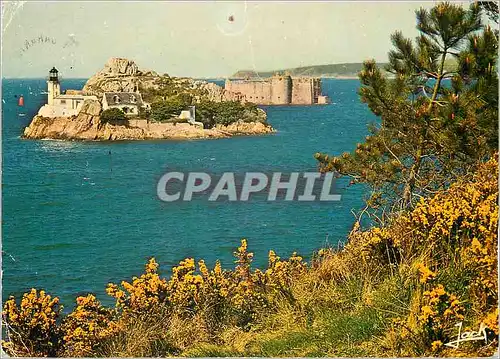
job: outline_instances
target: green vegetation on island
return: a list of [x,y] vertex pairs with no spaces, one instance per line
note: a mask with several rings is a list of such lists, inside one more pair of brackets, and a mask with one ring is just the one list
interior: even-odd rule
[[141,91],[145,100],[151,103],[151,112],[143,116],[153,121],[162,122],[187,122],[187,119],[179,119],[178,116],[183,110],[188,110],[191,106],[195,106],[195,118],[197,122],[201,122],[205,128],[212,128],[218,124],[226,126],[239,121],[246,122],[252,122],[256,121],[265,122],[265,115],[262,110],[259,110],[255,104],[249,103],[242,104],[241,102],[228,100],[216,101],[211,100],[209,90],[205,87],[189,79],[175,79],[171,78],[167,75],[163,75],[157,82],[155,88],[142,88]]
[[[351,152],[336,156],[317,154],[322,171],[336,171],[370,188],[365,207],[357,216],[345,246],[319,249],[307,262],[295,252],[286,260],[269,250],[267,269],[252,268],[253,256],[245,239],[235,251],[234,269],[223,269],[219,261],[210,269],[204,261],[187,258],[174,267],[168,277],[160,276],[155,258],[149,260],[142,275],[119,284],[109,283],[106,293],[116,301],[113,307],[104,307],[92,293],[78,297],[74,309],[68,314],[62,314],[59,299],[34,288],[18,302],[13,296],[4,303],[3,319],[5,334],[2,348],[11,356],[82,356],[145,357],[172,356],[205,357],[210,356],[407,357],[473,357],[494,355],[498,347],[498,121],[498,32],[483,24],[480,19],[486,4],[479,2],[465,8],[458,4],[440,3],[429,10],[417,10],[417,28],[421,34],[414,42],[397,32],[392,36],[394,48],[389,54],[388,70],[394,78],[384,77],[374,61],[366,61],[360,74],[360,97],[379,118],[370,135]],[[447,57],[456,58],[457,68],[445,70]],[[498,20],[498,7],[486,8],[493,21]]]
[[209,128],[219,124],[226,126],[237,121],[250,122],[254,121],[259,115],[258,107],[252,103],[248,103],[242,104],[238,101],[230,101],[218,102],[210,101],[202,101],[196,105],[196,114],[197,120],[202,122]]
[[122,125],[127,123],[127,118],[125,114],[121,109],[117,108],[110,108],[101,112],[100,116],[100,120],[105,123],[115,124],[118,125]]

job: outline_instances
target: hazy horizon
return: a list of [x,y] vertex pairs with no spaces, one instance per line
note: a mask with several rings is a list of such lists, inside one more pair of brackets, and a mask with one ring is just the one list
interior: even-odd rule
[[[239,71],[255,71],[252,69],[248,69],[242,68],[237,70],[232,73],[226,75],[212,76],[196,76],[176,75],[168,74],[177,77],[191,77],[197,79],[221,79],[229,77]],[[48,68],[46,73],[39,76],[29,76],[25,77],[17,76],[19,77],[7,76],[2,76],[2,78],[7,79],[37,79],[44,78],[48,76]],[[358,62],[349,62],[322,64],[307,64],[296,67],[308,67],[328,65],[339,65],[346,64],[363,63],[360,61]],[[259,69],[255,70],[256,72],[261,73],[277,71],[281,70],[292,69],[290,66],[285,68],[263,69]],[[69,77],[69,79],[87,79],[95,73],[93,73],[88,76],[81,76]],[[388,61],[378,61],[379,64],[386,63]],[[103,64],[96,72],[100,71],[104,66],[104,62]],[[152,69],[160,74],[164,73],[163,72]],[[138,63],[140,70],[143,69]],[[130,58],[129,58],[129,60],[135,60]]]
[[140,69],[148,69],[174,76],[204,78],[227,77],[239,70],[270,71],[294,67],[347,63],[359,63],[372,58],[379,62],[387,62],[387,52],[391,49],[390,34],[400,29],[406,37],[417,36],[414,11],[420,7],[431,7],[435,2],[238,2],[35,2],[6,2],[2,11],[2,78],[43,78],[52,66],[57,67],[64,78],[87,78],[102,69],[109,57],[122,57],[134,60]]

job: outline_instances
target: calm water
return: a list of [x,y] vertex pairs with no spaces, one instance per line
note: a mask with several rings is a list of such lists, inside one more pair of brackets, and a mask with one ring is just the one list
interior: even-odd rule
[[[71,307],[75,296],[88,292],[95,292],[102,301],[109,302],[104,292],[105,283],[121,281],[141,272],[144,264],[150,256],[156,256],[164,273],[184,257],[204,258],[211,264],[219,257],[225,267],[233,265],[232,253],[242,238],[247,238],[257,266],[265,265],[269,248],[285,257],[295,251],[307,255],[327,242],[334,245],[345,238],[353,222],[352,208],[361,207],[361,188],[341,189],[342,201],[333,203],[276,202],[252,201],[245,203],[210,202],[200,199],[191,202],[163,203],[156,198],[156,182],[167,168],[205,170],[219,173],[225,171],[308,171],[317,168],[312,154],[319,151],[337,154],[350,150],[367,134],[367,124],[375,119],[355,94],[360,83],[356,80],[323,80],[323,90],[333,101],[332,105],[311,107],[266,107],[269,122],[279,131],[273,135],[213,140],[97,143],[21,140],[20,135],[38,109],[46,100],[44,79],[29,80],[3,80],[3,111],[2,115],[3,163],[2,213],[3,217],[3,299],[10,294],[18,295],[32,287],[42,288],[61,297],[66,307]],[[82,88],[84,80],[65,80],[62,87]],[[24,94],[25,108],[18,107],[16,95]]]

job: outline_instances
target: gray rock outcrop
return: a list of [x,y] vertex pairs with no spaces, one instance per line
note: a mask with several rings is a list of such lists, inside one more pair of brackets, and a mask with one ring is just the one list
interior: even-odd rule
[[95,95],[100,96],[105,92],[135,92],[139,90],[139,87],[154,87],[157,79],[161,77],[156,72],[148,70],[140,70],[134,61],[122,58],[110,58],[105,65],[103,69],[91,77],[86,83],[83,88],[83,93],[90,95]]
[[[141,89],[156,89],[161,86],[162,78],[158,73],[150,70],[140,70],[134,61],[122,58],[110,58],[102,69],[90,78],[83,87],[83,93],[89,95],[95,95],[100,97],[105,92],[135,92]],[[216,102],[231,100],[239,100],[239,98],[216,84],[189,78],[172,78],[174,82],[180,84],[187,89],[203,91],[207,99]]]
[[104,69],[101,72],[105,74],[112,75],[129,75],[133,76],[137,75],[138,71],[138,67],[134,61],[123,58],[110,58],[105,65]]

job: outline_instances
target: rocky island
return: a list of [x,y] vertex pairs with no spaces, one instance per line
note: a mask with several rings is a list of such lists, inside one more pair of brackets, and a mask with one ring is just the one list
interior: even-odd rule
[[266,113],[255,105],[237,98],[231,93],[216,84],[187,78],[176,78],[166,75],[160,75],[154,71],[140,70],[134,61],[121,58],[110,58],[104,68],[89,79],[81,90],[69,90],[61,94],[58,71],[54,68],[50,71],[48,85],[48,100],[24,131],[23,137],[31,139],[96,140],[192,139],[207,138],[224,138],[239,135],[258,135],[276,132],[267,122]]

